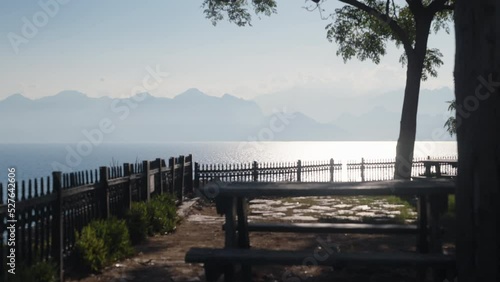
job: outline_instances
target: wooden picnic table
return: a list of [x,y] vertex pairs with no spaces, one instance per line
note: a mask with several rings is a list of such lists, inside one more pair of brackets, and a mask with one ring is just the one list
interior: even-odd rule
[[[247,272],[252,264],[259,264],[265,255],[267,261],[285,264],[298,261],[298,258],[291,258],[282,252],[276,253],[266,250],[256,250],[250,249],[249,231],[260,231],[267,228],[272,231],[286,232],[287,228],[293,232],[301,232],[317,231],[324,227],[330,231],[336,229],[342,231],[349,230],[354,231],[363,229],[363,226],[357,227],[347,224],[344,229],[341,224],[325,226],[325,223],[299,224],[292,224],[287,227],[285,222],[278,225],[257,225],[252,228],[248,221],[248,199],[263,197],[333,196],[371,196],[380,195],[413,196],[418,197],[417,236],[417,249],[420,254],[414,254],[409,256],[385,255],[381,261],[380,255],[351,257],[347,254],[340,254],[335,259],[340,260],[344,259],[356,261],[371,261],[375,264],[383,262],[391,262],[395,264],[403,262],[422,263],[426,261],[425,255],[442,254],[441,232],[439,221],[440,215],[446,208],[448,195],[455,192],[455,181],[448,179],[423,179],[419,180],[399,180],[368,182],[314,183],[282,182],[283,183],[254,182],[216,183],[215,196],[218,213],[225,215],[225,248],[227,252],[223,250],[207,250],[199,249],[187,254],[186,261],[195,262],[205,261],[207,271],[207,264],[224,258],[231,263],[245,262]],[[379,229],[371,228],[370,230],[380,233],[394,233],[400,229],[390,225]],[[412,231],[407,228],[401,228],[401,234],[407,234]],[[434,262],[440,260],[433,257],[429,256],[427,262]],[[442,262],[450,263],[446,257]],[[226,277],[226,281],[231,281],[232,277]],[[225,276],[231,273],[226,271]],[[206,260],[201,260],[204,255]]]
[[[448,164],[455,168],[459,165],[457,160],[447,159],[426,159],[428,160],[423,160],[422,163],[424,164],[425,170],[424,176],[427,177],[431,177],[433,176],[431,172],[432,167],[435,167],[435,177],[439,178],[444,177],[446,177],[441,172],[441,165],[446,164]],[[448,175],[447,175],[448,178],[450,176]]]

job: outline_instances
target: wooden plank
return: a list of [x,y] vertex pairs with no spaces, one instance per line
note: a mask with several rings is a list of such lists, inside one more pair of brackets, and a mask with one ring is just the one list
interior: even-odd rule
[[416,225],[390,224],[375,224],[353,223],[248,223],[248,231],[253,232],[281,232],[304,233],[344,233],[367,234],[418,234],[418,229]]
[[281,197],[308,196],[336,196],[375,195],[419,195],[442,194],[453,194],[455,190],[455,181],[448,179],[424,179],[416,181],[406,180],[396,180],[365,182],[361,183],[357,182],[346,182],[330,183],[324,182],[308,183],[286,182],[279,183],[269,182],[239,182],[229,183],[223,187],[220,186],[219,195],[223,196],[244,197],[256,197],[277,196]]
[[[307,265],[310,259],[314,259],[314,250],[275,250],[253,249],[227,249],[199,248],[191,248],[186,254],[185,261],[189,263],[206,263],[204,262],[225,264],[230,263],[239,263],[255,265]],[[421,254],[409,252],[407,253],[397,252],[399,253],[330,253],[327,257],[322,260],[314,260],[319,265],[333,265],[339,263],[359,264],[370,265],[412,266],[416,265],[423,266],[448,266],[453,267],[456,261],[454,256],[441,254]]]

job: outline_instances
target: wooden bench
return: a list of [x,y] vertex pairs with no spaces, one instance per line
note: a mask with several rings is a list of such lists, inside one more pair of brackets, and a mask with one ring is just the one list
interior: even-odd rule
[[[448,195],[454,193],[455,187],[454,181],[443,179],[425,179],[417,181],[401,180],[355,183],[348,182],[336,183],[298,183],[294,182],[276,183],[257,182],[251,183],[242,182],[218,183],[216,201],[217,212],[225,217],[224,231],[225,235],[224,249],[209,249],[193,248],[186,254],[185,261],[189,263],[204,263],[207,281],[215,281],[223,273],[226,281],[234,281],[234,266],[241,266],[243,277],[251,280],[251,266],[262,264],[295,265],[304,265],[322,250],[297,251],[263,250],[251,248],[249,231],[281,232],[342,233],[381,233],[417,234],[417,253],[338,253],[330,252],[314,263],[319,265],[356,264],[395,266],[418,266],[417,275],[420,281],[424,281],[426,266],[438,271],[432,273],[438,278],[443,269],[453,269],[455,262],[454,257],[443,255],[439,219]],[[361,196],[381,195],[412,196],[418,197],[417,206],[418,213],[417,226],[411,225],[382,224],[306,223],[258,223],[248,222],[249,207],[247,199],[263,197],[300,197],[337,196]]]
[[[391,224],[376,224],[354,223],[261,223],[263,222],[255,223],[250,222],[248,225],[248,232],[261,232],[304,233],[342,233],[369,234],[418,234],[419,231],[417,225]],[[225,225],[223,225],[223,230],[225,229]]]
[[[203,263],[204,265],[207,281],[216,281],[219,276],[223,273],[232,273],[232,266],[235,264],[247,265],[246,275],[247,280],[251,279],[249,266],[254,265],[320,265],[329,266],[341,264],[371,265],[386,266],[394,266],[403,267],[407,266],[428,267],[440,268],[444,270],[454,270],[456,262],[455,256],[440,254],[398,253],[327,253],[319,259],[315,259],[313,250],[301,250],[297,251],[285,250],[252,249],[230,248],[216,249],[218,248],[191,248],[186,254],[185,261],[189,263]],[[232,277],[225,277],[226,281],[231,281]]]

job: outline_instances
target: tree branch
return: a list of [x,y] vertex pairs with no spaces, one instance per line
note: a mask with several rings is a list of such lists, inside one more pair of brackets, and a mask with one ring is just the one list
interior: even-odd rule
[[454,4],[445,4],[449,1],[447,0],[435,0],[428,6],[429,10],[430,10],[434,13],[436,13],[445,10],[454,10]]
[[[367,5],[356,0],[338,0],[341,2],[348,4],[361,10],[375,17],[384,23],[388,25],[401,41],[407,53],[410,53],[413,49],[412,45],[405,30],[400,27],[396,21],[392,19],[387,15],[383,14],[374,8]],[[411,0],[406,0],[409,1]]]
[[407,1],[409,7],[413,14],[415,14],[419,9],[423,8],[423,5],[421,0],[406,0],[406,3]]

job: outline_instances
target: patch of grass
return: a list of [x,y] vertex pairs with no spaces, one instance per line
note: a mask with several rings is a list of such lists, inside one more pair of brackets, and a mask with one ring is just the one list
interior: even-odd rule
[[[308,206],[316,205],[318,199],[315,197],[299,197],[301,198],[293,197],[289,197],[281,199],[282,202],[287,203],[300,204]],[[299,206],[298,208],[300,208]]]
[[[396,196],[344,196],[342,197],[335,197],[343,204],[355,206],[360,206],[364,205],[372,207],[380,207],[381,204],[396,205],[399,207],[390,208],[390,210],[399,211],[399,213],[393,218],[388,218],[388,221],[392,221],[402,223],[416,219],[415,212],[415,208],[407,201]],[[318,198],[314,197],[308,197],[306,198],[285,198],[282,202],[297,203],[304,205],[294,209],[306,209],[313,205],[318,205]],[[376,221],[381,219],[383,215],[374,217],[362,217],[361,221],[367,223]],[[321,212],[316,213],[307,213],[303,215],[321,216]],[[354,211],[354,217],[356,214]]]
[[455,199],[455,195],[449,195],[448,198],[448,213],[450,213],[454,214],[455,212],[456,204]]

